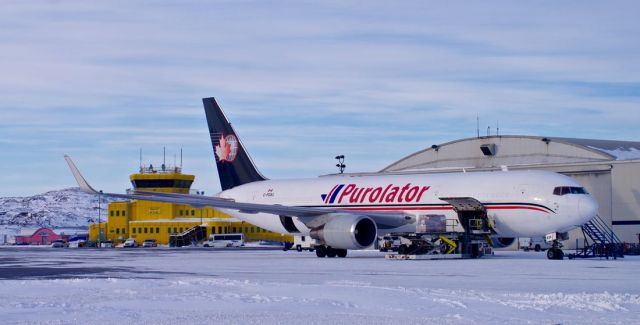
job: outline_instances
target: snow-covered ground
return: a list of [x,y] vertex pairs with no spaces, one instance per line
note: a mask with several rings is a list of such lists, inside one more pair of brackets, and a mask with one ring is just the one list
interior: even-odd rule
[[319,259],[312,253],[247,250],[167,249],[41,249],[0,247],[0,312],[3,324],[31,324],[35,323],[172,324],[180,322],[191,324],[217,323],[244,324],[465,324],[474,323],[507,324],[640,324],[640,282],[638,278],[640,258],[631,256],[620,260],[546,260],[543,253],[526,252],[498,252],[495,257],[472,260],[412,261],[388,261],[378,252],[350,252],[349,258]]

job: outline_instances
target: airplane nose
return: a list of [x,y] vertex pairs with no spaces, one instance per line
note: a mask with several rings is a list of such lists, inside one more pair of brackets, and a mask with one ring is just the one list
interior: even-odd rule
[[580,217],[582,217],[590,219],[597,215],[598,208],[598,204],[596,200],[590,197],[585,197],[580,199],[578,206],[578,210]]

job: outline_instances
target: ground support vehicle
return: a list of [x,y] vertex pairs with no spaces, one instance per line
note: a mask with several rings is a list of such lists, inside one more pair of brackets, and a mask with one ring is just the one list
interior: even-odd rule
[[399,260],[414,259],[476,258],[492,252],[489,248],[493,243],[490,235],[494,234],[492,224],[480,208],[467,213],[459,211],[459,217],[462,221],[463,231],[457,226],[459,221],[454,219],[444,220],[444,216],[432,215],[419,216],[415,233],[390,233],[389,237],[397,236],[400,241],[396,254],[391,253],[386,255],[386,259],[395,259]]
[[310,252],[313,252],[316,244],[315,240],[308,236],[294,236],[294,240],[293,247],[296,251],[301,252],[306,250]]
[[544,251],[548,249],[552,248],[552,245],[546,241],[544,237],[533,237],[531,238],[519,238],[519,245],[521,250],[528,251],[533,250],[537,252]]
[[401,243],[400,238],[397,236],[393,236],[387,235],[382,237],[379,241],[379,249],[381,252],[385,252],[390,251],[397,252],[399,247]]

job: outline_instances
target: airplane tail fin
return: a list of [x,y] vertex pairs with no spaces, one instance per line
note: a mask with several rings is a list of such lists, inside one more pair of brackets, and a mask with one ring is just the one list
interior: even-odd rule
[[203,98],[203,102],[215,159],[222,190],[226,190],[241,185],[252,182],[266,180],[266,178],[258,171],[253,162],[247,153],[239,138],[215,99],[216,98]]

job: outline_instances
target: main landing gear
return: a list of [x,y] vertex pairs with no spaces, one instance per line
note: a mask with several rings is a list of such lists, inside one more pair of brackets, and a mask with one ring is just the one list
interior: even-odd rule
[[564,256],[564,253],[561,248],[562,247],[561,243],[557,240],[554,240],[552,246],[552,247],[547,250],[547,258],[551,260],[563,260]]
[[319,246],[315,246],[315,248],[316,256],[320,258],[324,258],[325,256],[330,258],[339,257],[343,258],[347,256],[347,251],[346,249],[342,249],[332,248],[330,246],[322,245],[317,245]]

